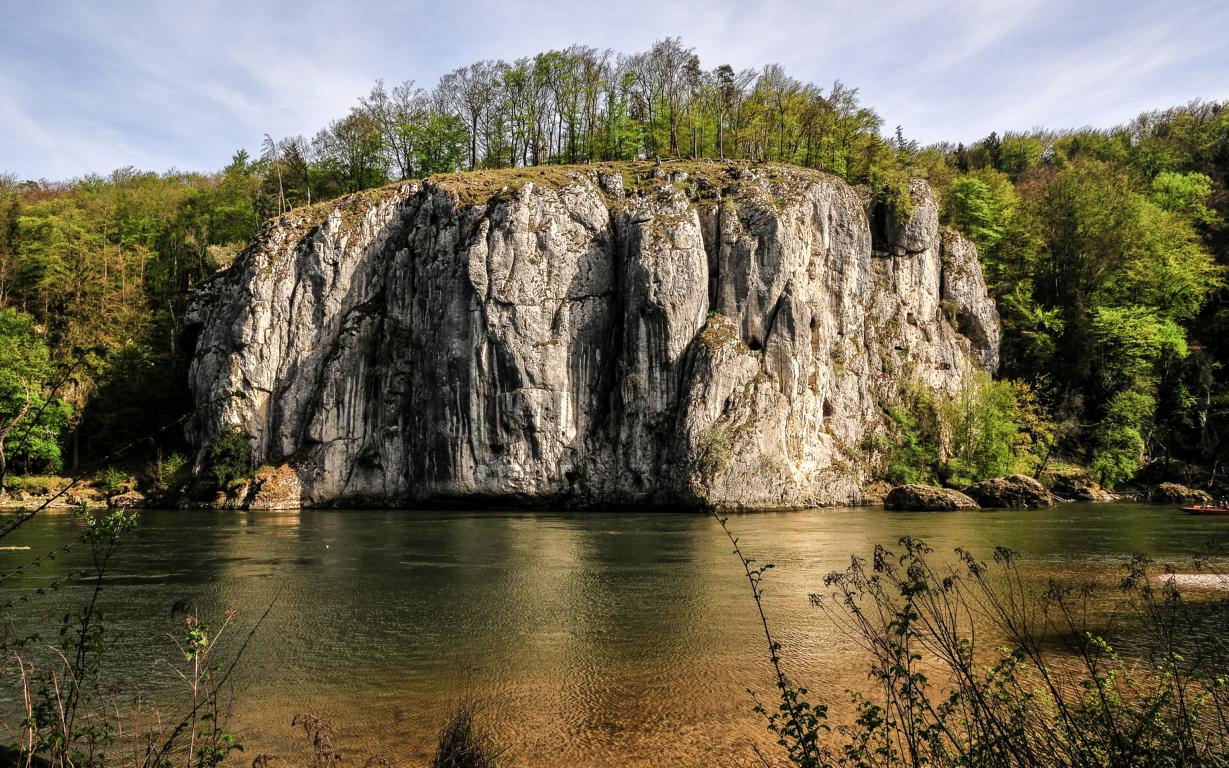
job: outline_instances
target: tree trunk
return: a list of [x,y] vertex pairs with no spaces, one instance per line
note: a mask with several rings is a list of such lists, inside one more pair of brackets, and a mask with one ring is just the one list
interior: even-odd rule
[[471,144],[470,167],[471,172],[476,169],[476,150],[477,128],[477,113],[473,112],[471,119]]

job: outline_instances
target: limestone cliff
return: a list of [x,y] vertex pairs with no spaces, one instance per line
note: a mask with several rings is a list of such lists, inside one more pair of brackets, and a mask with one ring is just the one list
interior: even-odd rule
[[908,217],[874,205],[837,177],[802,169],[707,163],[639,163],[454,175],[369,192],[286,215],[269,224],[239,259],[200,291],[187,318],[196,342],[189,382],[202,408],[188,432],[201,447],[221,429],[236,425],[250,437],[255,463],[292,467],[303,505],[471,503],[612,504],[710,504],[733,509],[858,503],[874,461],[871,436],[883,427],[883,409],[907,379],[950,392],[964,385],[976,366],[997,366],[999,327],[972,244],[938,226],[937,206],[926,184],[914,181]]

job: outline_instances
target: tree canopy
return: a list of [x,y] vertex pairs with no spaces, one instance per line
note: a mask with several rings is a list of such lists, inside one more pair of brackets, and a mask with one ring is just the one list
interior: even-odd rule
[[1229,191],[1229,111],[1225,105],[1198,103],[1146,115],[1115,129],[992,135],[970,147],[944,145],[928,148],[919,162],[944,198],[944,218],[976,242],[1004,323],[1003,375],[1032,382],[1057,418],[1075,425],[1064,448],[1111,484],[1127,481],[1150,462],[1189,461],[1215,469],[1226,450],[1221,435],[1229,426],[1222,405],[1229,393],[1221,362],[1226,354],[1225,314],[1220,307],[1229,255]]

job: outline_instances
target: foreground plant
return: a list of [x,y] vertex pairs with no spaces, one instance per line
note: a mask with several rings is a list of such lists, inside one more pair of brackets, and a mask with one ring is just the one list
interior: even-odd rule
[[15,650],[10,658],[20,680],[25,714],[19,752],[25,763],[36,753],[43,756],[56,766],[97,764],[105,761],[106,748],[113,742],[115,725],[97,705],[101,700],[101,678],[105,631],[99,604],[107,569],[123,538],[137,526],[137,516],[121,511],[93,514],[82,509],[79,513],[84,525],[79,541],[90,550],[90,565],[76,575],[89,586],[89,596],[81,609],[64,614],[57,643],[47,647],[51,660],[45,672],[30,661],[24,651],[37,645],[37,636],[13,642]]
[[178,656],[165,662],[183,684],[183,697],[161,709],[104,676],[103,656],[107,645],[100,600],[109,566],[124,539],[138,527],[138,515],[120,510],[93,512],[80,510],[84,526],[78,543],[90,551],[90,566],[76,575],[89,586],[89,596],[81,608],[64,616],[57,644],[45,645],[35,636],[8,642],[8,671],[18,679],[25,713],[18,745],[2,754],[6,762],[22,766],[40,765],[55,768],[98,768],[119,763],[137,768],[216,768],[242,746],[227,727],[229,682],[241,656],[272,605],[252,628],[234,653],[223,654],[221,641],[233,626],[237,615],[229,611],[214,630],[191,609],[184,614],[182,637],[172,637]]
[[481,721],[474,705],[463,699],[457,704],[449,718],[440,731],[436,753],[431,764],[432,768],[493,768],[497,767],[500,751],[495,746],[494,738]]
[[[941,766],[1023,768],[1069,766],[1108,768],[1116,766],[1214,768],[1229,766],[1229,651],[1224,634],[1229,625],[1229,599],[1186,601],[1174,572],[1138,555],[1129,562],[1119,587],[1030,583],[1021,574],[1012,551],[1000,547],[989,564],[960,549],[956,566],[936,566],[930,548],[917,539],[901,538],[899,553],[877,546],[870,560],[854,556],[848,568],[825,578],[827,592],[810,598],[869,658],[868,690],[848,693],[852,708],[835,728],[828,724],[828,707],[806,702],[807,690],[790,681],[782,671],[781,646],[772,637],[761,601],[763,573],[771,567],[744,557],[725,519],[718,518],[740,558],[763,624],[776,681],[778,705],[773,709],[755,701],[790,765],[866,768]],[[1212,583],[1229,584],[1223,575],[1208,572],[1207,560],[1195,563]]]

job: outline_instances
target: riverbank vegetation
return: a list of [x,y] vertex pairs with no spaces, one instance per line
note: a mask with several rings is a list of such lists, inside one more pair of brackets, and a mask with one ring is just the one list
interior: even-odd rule
[[1055,440],[1055,426],[1046,408],[1039,402],[1035,390],[1023,380],[997,381],[985,374],[978,374],[956,395],[944,397],[915,382],[904,382],[896,399],[882,404],[890,434],[876,435],[868,449],[883,457],[878,477],[893,485],[916,483],[961,488],[983,479],[1019,473],[1036,475],[1049,463]]
[[943,145],[925,150],[919,160],[944,199],[945,217],[976,241],[992,294],[996,298],[1004,329],[1001,377],[1027,382],[1044,402],[1058,427],[1059,450],[1087,465],[1103,483],[1119,486],[1147,468],[1162,476],[1181,464],[1199,466],[1205,481],[1214,481],[1229,446],[1222,437],[1229,429],[1226,387],[1223,296],[1225,263],[1229,263],[1229,110],[1219,104],[1193,104],[1186,107],[1145,114],[1128,125],[1106,131],[1033,132],[990,136],[971,147]]
[[[925,177],[942,199],[942,219],[974,240],[1003,321],[1002,382],[985,383],[956,405],[976,412],[953,417],[952,405],[905,398],[885,414],[914,454],[883,455],[880,474],[956,485],[1010,469],[1034,473],[1054,457],[1086,467],[1094,479],[1113,487],[1170,477],[1213,486],[1229,449],[1229,380],[1223,269],[1229,257],[1229,107],[1203,102],[1146,114],[1118,128],[994,133],[972,144],[920,146],[886,127],[850,86],[803,83],[775,65],[743,71],[703,64],[680,40],[667,38],[641,53],[621,54],[576,45],[512,61],[483,61],[450,72],[430,88],[379,83],[314,136],[267,137],[256,154],[240,150],[221,171],[152,173],[129,168],[61,183],[0,177],[0,419],[6,465],[22,475],[73,470],[153,432],[193,407],[185,383],[190,341],[182,335],[183,304],[194,289],[234,258],[264,221],[289,209],[404,178],[457,171],[659,157],[792,163],[832,172],[886,200],[900,200],[909,176]],[[173,429],[141,443],[120,468],[149,488],[166,458],[188,451]]]

